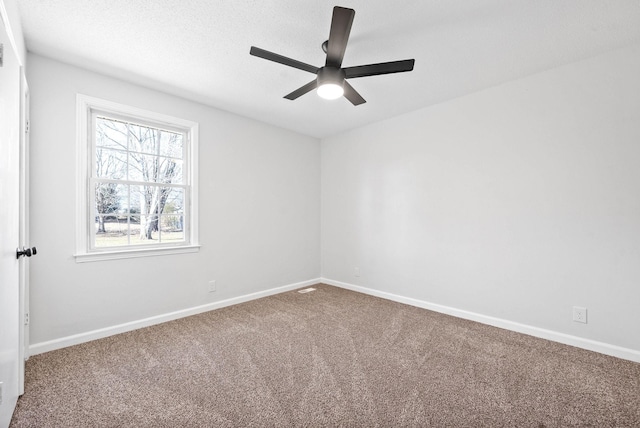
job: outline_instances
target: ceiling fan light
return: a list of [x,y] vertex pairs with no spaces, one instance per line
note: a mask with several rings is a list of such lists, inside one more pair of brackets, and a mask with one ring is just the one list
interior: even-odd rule
[[325,83],[320,85],[317,90],[317,94],[322,98],[329,100],[333,100],[339,98],[344,95],[344,90],[343,85],[334,83]]
[[331,100],[339,98],[344,95],[344,86],[345,74],[343,70],[339,68],[325,66],[318,70],[317,77],[317,92],[319,96],[325,99]]

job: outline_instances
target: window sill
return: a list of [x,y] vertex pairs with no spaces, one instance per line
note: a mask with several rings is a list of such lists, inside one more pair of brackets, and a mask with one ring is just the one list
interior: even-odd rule
[[155,248],[130,249],[115,251],[109,251],[89,253],[79,253],[74,255],[76,263],[80,263],[100,261],[146,257],[191,253],[198,252],[200,248],[200,245],[190,245],[188,246]]

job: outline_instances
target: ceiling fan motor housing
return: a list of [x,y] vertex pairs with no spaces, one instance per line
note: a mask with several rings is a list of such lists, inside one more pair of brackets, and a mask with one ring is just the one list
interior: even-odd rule
[[341,86],[343,86],[345,78],[345,71],[340,68],[326,66],[319,69],[317,76],[317,85],[321,86],[324,84],[335,84]]

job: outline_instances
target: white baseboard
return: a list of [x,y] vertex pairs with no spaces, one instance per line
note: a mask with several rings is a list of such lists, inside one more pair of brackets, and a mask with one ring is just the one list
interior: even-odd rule
[[104,328],[44,342],[29,345],[29,355],[35,355],[141,328],[225,307],[316,284],[319,282],[401,303],[434,311],[533,336],[628,360],[640,363],[640,351],[570,335],[506,320],[433,303],[325,278],[317,278],[228,299],[139,320]]
[[604,354],[640,363],[640,351],[609,344],[532,326],[450,307],[368,288],[325,278],[321,278],[320,282],[327,284],[401,303],[430,310],[481,323],[521,333]]
[[126,323],[91,331],[44,342],[29,345],[29,355],[35,355],[59,349],[126,332],[209,311],[277,294],[316,284],[322,281],[318,278],[274,288],[266,290],[206,304],[173,312]]

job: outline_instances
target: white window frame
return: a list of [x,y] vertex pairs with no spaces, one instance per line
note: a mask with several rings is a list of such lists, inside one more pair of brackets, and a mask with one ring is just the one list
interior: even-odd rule
[[[76,262],[86,262],[195,252],[199,251],[198,236],[198,176],[197,172],[198,148],[198,123],[129,106],[85,95],[77,94],[77,164],[76,207],[76,251],[74,255]],[[125,118],[129,121],[176,130],[186,133],[184,160],[187,193],[185,201],[188,205],[185,215],[188,220],[188,227],[185,231],[185,241],[180,243],[162,244],[113,248],[90,248],[95,227],[93,216],[94,210],[90,203],[92,167],[95,162],[95,131],[92,124],[95,113],[117,118]]]

